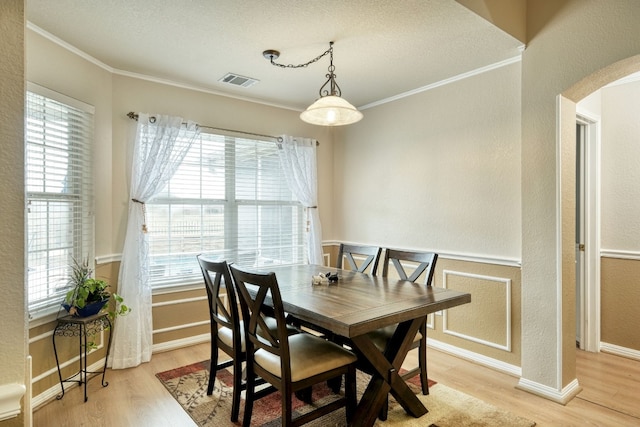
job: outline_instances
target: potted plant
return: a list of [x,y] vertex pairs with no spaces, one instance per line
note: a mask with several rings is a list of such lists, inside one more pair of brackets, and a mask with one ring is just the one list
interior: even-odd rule
[[89,266],[88,260],[78,261],[74,258],[71,267],[71,271],[68,282],[73,287],[67,293],[62,305],[71,315],[79,317],[85,317],[96,314],[105,308],[111,300],[113,301],[109,315],[112,320],[117,316],[121,315],[125,315],[131,311],[131,308],[126,305],[122,297],[115,293],[111,293],[109,290],[110,285],[104,280],[92,278],[91,275],[93,271]]

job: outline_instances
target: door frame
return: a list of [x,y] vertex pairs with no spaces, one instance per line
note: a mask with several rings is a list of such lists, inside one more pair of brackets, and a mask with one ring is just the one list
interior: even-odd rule
[[584,242],[585,247],[584,256],[576,259],[577,264],[582,258],[584,262],[584,279],[578,283],[580,294],[576,296],[580,306],[580,314],[578,329],[582,332],[580,348],[592,352],[600,352],[600,244],[601,222],[600,218],[601,182],[600,157],[601,157],[600,118],[577,107],[576,114],[576,123],[584,127],[584,154],[581,166],[584,171],[584,185],[582,193],[583,200]]

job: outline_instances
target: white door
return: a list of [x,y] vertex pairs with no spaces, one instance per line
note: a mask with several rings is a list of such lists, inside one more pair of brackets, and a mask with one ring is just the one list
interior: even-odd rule
[[599,119],[578,112],[576,126],[576,174],[576,329],[576,340],[580,348],[587,351],[595,352],[599,351],[600,343],[600,166]]
[[577,346],[584,351],[584,343],[583,336],[586,323],[584,305],[585,281],[585,233],[584,229],[585,223],[585,206],[584,202],[585,198],[585,134],[587,125],[578,121],[576,125],[576,230],[575,232],[576,238],[576,342]]

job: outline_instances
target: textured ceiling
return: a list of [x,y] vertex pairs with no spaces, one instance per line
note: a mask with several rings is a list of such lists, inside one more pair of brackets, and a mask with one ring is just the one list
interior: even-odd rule
[[[303,109],[316,99],[329,65],[328,56],[305,68],[285,69],[271,65],[262,55],[263,50],[274,49],[282,52],[277,62],[288,64],[304,63],[324,52],[334,40],[334,67],[343,97],[359,108],[465,73],[518,56],[521,43],[453,0],[326,0],[322,1],[278,0],[27,0],[27,21],[36,27],[94,58],[116,72],[133,73],[219,93],[299,110]],[[248,88],[234,87],[217,81],[229,72],[257,79],[258,83]]]

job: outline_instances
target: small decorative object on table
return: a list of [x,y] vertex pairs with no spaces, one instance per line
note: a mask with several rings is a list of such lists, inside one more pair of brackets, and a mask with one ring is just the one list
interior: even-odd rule
[[315,276],[312,276],[312,285],[319,285],[333,283],[337,283],[339,278],[337,274],[338,273],[333,274],[330,272],[326,272],[328,273],[321,273]]

